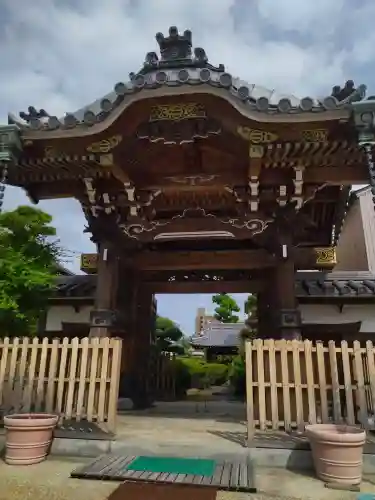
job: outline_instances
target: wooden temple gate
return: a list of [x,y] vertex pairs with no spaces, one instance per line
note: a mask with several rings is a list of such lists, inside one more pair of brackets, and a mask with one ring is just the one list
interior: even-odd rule
[[80,202],[87,221],[87,228],[98,248],[98,255],[91,259],[91,271],[97,274],[95,305],[91,318],[90,337],[117,336],[123,339],[122,381],[138,407],[149,404],[148,384],[150,364],[153,297],[154,293],[235,291],[258,292],[259,336],[285,339],[300,338],[301,320],[295,292],[295,272],[299,269],[332,269],[336,261],[335,245],[345,213],[351,184],[375,182],[372,144],[375,100],[364,100],[364,87],[347,82],[343,88],[337,87],[324,99],[285,97],[277,99],[275,93],[233,78],[222,65],[216,67],[210,64],[203,48],[192,49],[191,31],[179,34],[177,28],[171,26],[168,36],[156,35],[161,53],[149,52],[140,71],[130,74],[130,81],[117,83],[112,93],[74,113],[69,113],[62,119],[31,107],[18,118],[11,114],[8,125],[0,127],[0,176],[10,184],[24,188],[33,201],[71,196]]

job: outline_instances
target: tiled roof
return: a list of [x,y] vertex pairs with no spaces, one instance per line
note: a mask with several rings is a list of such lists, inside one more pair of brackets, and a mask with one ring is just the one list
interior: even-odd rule
[[56,292],[55,297],[62,298],[87,298],[94,297],[96,288],[96,283],[97,279],[96,275],[74,275],[72,276],[61,276],[57,278],[56,283]]
[[299,300],[310,297],[315,298],[321,297],[330,298],[336,298],[341,297],[346,299],[355,298],[375,298],[375,276],[368,272],[334,272],[330,273],[316,272],[298,272],[296,282],[296,294]]
[[[302,301],[310,299],[312,300],[320,298],[331,299],[340,298],[349,300],[358,298],[363,299],[375,300],[375,276],[368,272],[335,272],[331,273],[317,272],[306,272],[297,272],[296,281],[296,292],[297,298]],[[77,275],[75,276],[62,276],[57,279],[56,297],[65,298],[87,298],[94,297],[96,285],[96,275]]]
[[191,340],[193,346],[210,347],[208,346],[223,347],[238,347],[240,344],[240,336],[239,334],[242,328],[244,328],[244,323],[240,323],[228,324],[221,324],[210,327],[203,331],[203,335],[195,336],[192,337]]

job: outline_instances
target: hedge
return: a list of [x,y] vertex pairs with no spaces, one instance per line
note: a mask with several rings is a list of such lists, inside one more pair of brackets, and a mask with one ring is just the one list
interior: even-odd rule
[[193,387],[205,385],[222,385],[228,380],[228,371],[229,367],[227,365],[219,363],[207,363],[205,360],[197,358],[179,357],[176,361],[184,366],[187,370],[190,376],[190,387]]

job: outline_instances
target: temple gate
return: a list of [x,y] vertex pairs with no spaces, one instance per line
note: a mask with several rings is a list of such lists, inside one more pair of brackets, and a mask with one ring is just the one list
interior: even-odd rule
[[342,89],[338,85],[324,99],[285,97],[229,75],[223,65],[211,65],[203,48],[192,49],[192,36],[189,30],[180,35],[176,27],[170,27],[169,36],[155,35],[161,54],[148,53],[141,70],[130,74],[129,81],[117,83],[112,92],[90,105],[60,119],[32,106],[18,118],[10,114],[8,124],[0,128],[1,195],[5,183],[23,188],[35,203],[44,199],[74,197],[80,202],[87,221],[86,231],[91,233],[99,253],[82,257],[82,269],[97,274],[96,302],[91,321],[91,336],[117,335],[123,338],[124,371],[128,385],[138,406],[147,403],[147,370],[152,342],[153,300],[154,293],[258,292],[259,337],[299,338],[301,322],[295,291],[295,272],[299,269],[331,269],[336,262],[335,249],[352,184],[375,183],[373,155],[375,100],[365,100],[365,86],[348,81]]

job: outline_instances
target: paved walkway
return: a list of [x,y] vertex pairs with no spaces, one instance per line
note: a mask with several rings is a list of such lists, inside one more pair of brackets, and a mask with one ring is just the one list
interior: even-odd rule
[[[209,404],[208,411],[200,404],[197,412],[194,403],[162,404],[157,408],[138,414],[126,411],[119,419],[117,449],[115,453],[121,452],[121,446],[132,447],[141,447],[147,451],[157,450],[161,443],[170,450],[180,451],[185,455],[185,450],[194,450],[197,446],[213,453],[224,451],[225,455],[236,453],[240,450],[247,451],[241,446],[246,430],[242,406],[235,403],[231,404],[218,402]],[[116,487],[118,483],[69,479],[70,472],[85,462],[85,459],[59,459],[52,457],[42,464],[25,467],[16,467],[8,466],[0,461],[0,500],[81,500],[86,497],[92,500],[105,500]],[[306,475],[282,469],[258,468],[256,472],[256,480],[259,493],[255,494],[227,493],[222,492],[217,496],[219,500],[355,500],[357,495],[350,492],[343,492],[325,489],[320,481]],[[366,477],[361,491],[375,493],[375,477]]]
[[224,413],[220,415],[206,412],[201,408],[199,413],[186,414],[183,418],[182,414],[163,415],[151,412],[127,413],[118,417],[116,433],[117,441],[130,445],[139,445],[147,448],[159,445],[176,447],[183,446],[202,446],[203,442],[207,448],[225,447],[234,451],[238,450],[239,446],[245,444],[247,428],[245,420],[234,419]]
[[[59,460],[51,458],[45,462],[36,466],[18,467],[8,466],[0,462],[0,500],[81,500],[85,498],[92,500],[105,500],[113,490],[117,488],[119,483],[99,481],[78,480],[70,479],[69,475],[72,470],[80,465],[84,461],[66,460]],[[229,493],[222,492],[218,494],[218,500],[355,500],[357,495],[353,493],[336,491],[325,489],[320,481],[313,478],[279,469],[262,469],[257,472],[257,484],[259,493],[255,494]],[[374,483],[363,482],[362,491],[375,493]]]

